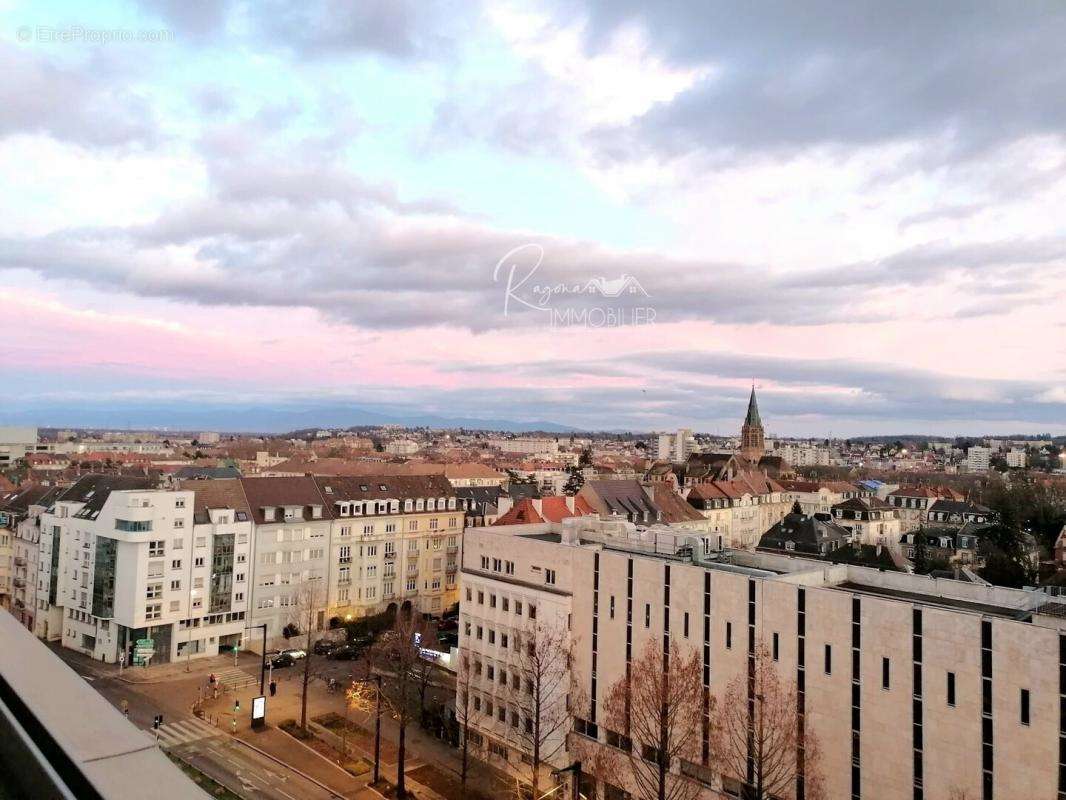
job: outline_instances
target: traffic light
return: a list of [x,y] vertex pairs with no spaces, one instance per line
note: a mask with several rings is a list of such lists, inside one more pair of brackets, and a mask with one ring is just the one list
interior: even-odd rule
[[236,701],[235,699],[234,709],[234,713],[238,713],[240,710],[240,702],[238,698]]
[[153,723],[153,728],[158,729],[162,726],[163,722],[163,714],[158,714],[154,716]]

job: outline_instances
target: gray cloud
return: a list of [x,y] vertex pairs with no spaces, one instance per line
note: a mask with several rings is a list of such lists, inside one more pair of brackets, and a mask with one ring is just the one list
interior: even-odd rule
[[207,43],[247,33],[256,46],[288,51],[307,59],[351,54],[368,53],[400,59],[425,58],[446,54],[477,17],[477,4],[460,5],[410,0],[311,0],[299,3],[270,0],[239,2],[235,0],[210,0],[191,4],[180,0],[139,0],[141,6],[192,40]]
[[0,138],[17,134],[44,134],[59,140],[88,146],[111,147],[154,143],[159,137],[153,112],[146,99],[114,78],[112,67],[100,58],[91,59],[87,65],[75,68],[54,64],[29,46],[19,47],[0,41],[0,72],[4,77],[0,84]]
[[906,139],[946,139],[945,154],[969,154],[1019,137],[1040,133],[1061,134],[1066,118],[1066,64],[1060,54],[1066,35],[1066,6],[1049,1],[1010,5],[990,0],[930,4],[914,0],[896,3],[862,0],[842,6],[829,0],[800,4],[776,0],[740,4],[719,1],[669,0],[651,5],[631,0],[586,0],[584,4],[560,6],[560,15],[571,18],[588,14],[587,48],[594,53],[618,27],[635,22],[648,30],[651,50],[677,66],[711,65],[714,75],[670,103],[652,110],[634,127],[602,133],[617,152],[780,151],[822,145],[851,147]]

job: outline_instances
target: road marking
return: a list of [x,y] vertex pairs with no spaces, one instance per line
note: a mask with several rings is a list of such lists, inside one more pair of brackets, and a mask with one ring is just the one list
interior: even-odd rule
[[274,791],[286,797],[291,799],[289,800],[296,800],[296,798],[284,791],[279,788],[274,787]]

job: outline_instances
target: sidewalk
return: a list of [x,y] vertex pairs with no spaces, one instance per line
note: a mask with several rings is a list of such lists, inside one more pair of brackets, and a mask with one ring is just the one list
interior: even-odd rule
[[316,752],[309,749],[287,734],[271,726],[257,730],[247,729],[240,732],[238,739],[290,766],[344,798],[373,798],[379,800],[379,796],[365,787],[369,779],[355,777],[328,761]]
[[[135,684],[168,682],[191,676],[203,676],[205,680],[208,674],[220,672],[225,669],[234,667],[234,659],[231,654],[194,659],[187,663],[183,661],[140,667],[136,666],[123,668],[120,675],[117,666],[109,665],[112,676],[128,683]],[[261,666],[261,656],[249,653],[242,653],[237,662],[238,667],[248,673],[250,677],[258,678]]]

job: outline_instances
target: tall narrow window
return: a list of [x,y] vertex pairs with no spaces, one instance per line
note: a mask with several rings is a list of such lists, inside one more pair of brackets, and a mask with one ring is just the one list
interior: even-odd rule
[[732,626],[731,622],[726,622],[726,648],[731,650],[732,642]]
[[885,657],[882,660],[882,685],[883,689],[888,690],[890,687],[890,662],[889,658]]
[[772,657],[774,661],[779,661],[779,635],[776,631],[772,635]]
[[832,674],[832,650],[831,645],[827,644],[825,645],[824,662],[824,670],[827,675]]
[[1030,693],[1028,689],[1021,689],[1020,694],[1020,718],[1021,724],[1028,726],[1030,723]]
[[952,672],[947,672],[947,704],[950,706],[955,706],[956,701],[955,692],[955,674]]
[[684,611],[683,620],[683,635],[685,638],[689,638],[689,613]]

